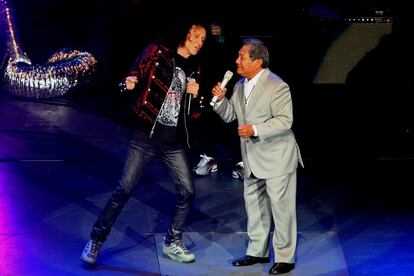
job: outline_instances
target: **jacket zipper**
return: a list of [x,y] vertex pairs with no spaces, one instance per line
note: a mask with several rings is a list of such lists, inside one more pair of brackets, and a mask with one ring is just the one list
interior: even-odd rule
[[[153,134],[154,134],[154,130],[156,125],[162,109],[164,105],[166,100],[167,100],[167,97],[165,97],[162,104],[160,108],[160,112],[158,113],[156,119],[155,117],[155,121],[151,129],[149,137],[152,138]],[[172,59],[173,63],[173,76],[174,78],[175,66],[175,61],[176,60]]]
[[[183,114],[184,126],[186,137],[186,142],[189,149],[191,148],[190,146],[189,135],[187,125],[187,118],[186,114],[187,108],[189,109],[191,105],[191,97],[186,94],[185,93],[184,106],[184,110]],[[189,78],[191,78],[194,73],[194,71],[190,74]],[[188,104],[188,108],[187,106]],[[190,113],[189,111],[188,113]]]

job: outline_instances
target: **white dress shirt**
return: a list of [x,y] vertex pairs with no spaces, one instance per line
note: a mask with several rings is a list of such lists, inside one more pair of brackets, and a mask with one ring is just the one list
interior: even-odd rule
[[[248,105],[250,98],[253,92],[253,90],[260,76],[264,71],[264,69],[263,69],[252,78],[253,79],[248,80],[245,77],[244,86],[244,94],[245,104]],[[254,132],[253,136],[257,137],[258,135],[257,129],[255,125],[252,125]]]

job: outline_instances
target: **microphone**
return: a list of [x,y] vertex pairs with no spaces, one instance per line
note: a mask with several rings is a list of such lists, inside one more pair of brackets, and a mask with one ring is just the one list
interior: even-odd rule
[[[187,115],[190,115],[190,111],[192,98],[192,94],[189,94],[189,99],[188,104]],[[195,78],[188,77],[187,80],[188,83],[194,83],[196,82]]]
[[[228,81],[232,78],[233,74],[234,73],[228,70],[225,74],[221,83],[221,87],[222,89],[227,85]],[[211,101],[210,104],[212,106],[214,106],[217,102],[218,97],[216,96],[214,96]]]

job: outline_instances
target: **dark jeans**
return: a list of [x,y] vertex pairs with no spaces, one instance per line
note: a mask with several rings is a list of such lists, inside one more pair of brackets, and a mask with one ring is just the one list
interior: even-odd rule
[[91,239],[97,239],[102,242],[105,241],[111,230],[113,224],[118,217],[125,204],[131,196],[136,185],[139,181],[143,173],[145,166],[153,159],[159,157],[167,169],[175,185],[177,196],[176,210],[171,225],[172,229],[182,232],[195,197],[194,188],[191,178],[191,169],[184,149],[179,147],[172,149],[166,149],[161,151],[159,147],[155,145],[147,138],[137,137],[130,140],[127,152],[127,156],[124,167],[122,176],[117,186],[97,220],[94,224],[91,233]]

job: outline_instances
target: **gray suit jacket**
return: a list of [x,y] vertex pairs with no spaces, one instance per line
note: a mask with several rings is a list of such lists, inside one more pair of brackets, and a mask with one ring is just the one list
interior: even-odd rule
[[245,77],[237,82],[234,88],[233,94],[230,100],[225,97],[222,102],[213,108],[226,123],[237,119],[239,125],[246,124],[256,125],[258,137],[245,138],[241,138],[241,151],[243,160],[245,167],[245,176],[250,176],[252,172],[256,177],[264,179],[285,175],[297,169],[298,161],[303,166],[300,151],[291,128],[293,121],[292,101],[289,86],[279,77],[268,69],[264,70],[252,92],[249,103],[246,107],[245,102],[243,89]]

